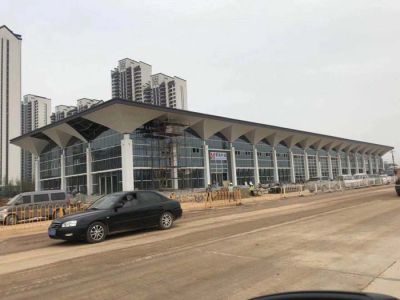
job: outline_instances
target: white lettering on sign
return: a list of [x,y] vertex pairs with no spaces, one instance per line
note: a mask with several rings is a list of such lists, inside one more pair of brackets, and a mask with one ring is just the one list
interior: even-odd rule
[[215,160],[227,160],[227,153],[225,152],[210,152],[210,159]]

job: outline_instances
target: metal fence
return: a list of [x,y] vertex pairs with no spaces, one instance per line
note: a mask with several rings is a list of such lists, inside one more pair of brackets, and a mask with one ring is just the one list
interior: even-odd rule
[[26,206],[22,205],[5,209],[5,211],[1,211],[1,217],[0,215],[1,223],[0,229],[11,228],[9,227],[17,226],[22,227],[19,225],[26,224],[30,224],[58,218],[62,217],[62,216],[71,214],[85,210],[87,206],[78,203],[75,205],[60,205],[62,204],[34,205]]
[[204,203],[204,207],[207,208],[223,206],[236,205],[240,205],[242,197],[242,190],[239,188],[235,188],[231,191],[227,188],[222,188],[217,190],[202,192],[197,192],[175,193],[171,193],[170,198],[178,201],[182,203],[192,202],[193,203]]
[[297,185],[289,184],[280,186],[280,191],[282,194],[294,192],[298,192],[301,193],[307,191],[313,193],[328,192],[332,192],[348,190],[353,189],[365,188],[373,186],[377,186],[391,184],[395,183],[397,179],[396,176],[390,176],[382,178],[382,177],[360,179],[356,180],[344,180],[322,181],[310,182],[303,184],[295,184]]

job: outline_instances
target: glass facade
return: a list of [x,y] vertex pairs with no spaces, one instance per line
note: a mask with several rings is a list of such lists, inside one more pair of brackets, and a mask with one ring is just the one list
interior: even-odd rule
[[341,151],[339,153],[341,162],[342,170],[342,174],[348,174],[348,165],[347,154],[345,152]]
[[351,152],[349,154],[350,161],[351,173],[353,175],[357,173],[359,171],[356,171],[356,165],[355,154]]
[[321,176],[324,177],[329,177],[329,173],[328,158],[327,156],[319,156],[319,160],[321,169]]
[[[179,132],[157,131],[152,121],[130,134],[132,142],[132,156],[134,185],[134,189],[185,189],[204,188],[206,184],[205,178],[210,177],[210,183],[221,185],[232,181],[236,174],[237,185],[244,185],[251,182],[255,183],[255,159],[258,160],[258,173],[261,184],[273,183],[275,174],[281,183],[291,183],[291,171],[293,167],[296,182],[304,182],[306,173],[304,155],[308,157],[308,169],[310,178],[318,176],[320,166],[322,177],[329,177],[328,151],[324,150],[307,149],[306,151],[296,145],[291,148],[293,155],[293,166],[291,166],[290,151],[284,143],[278,144],[275,149],[276,153],[277,174],[274,173],[273,149],[265,139],[256,144],[257,157],[254,157],[254,147],[244,135],[231,144],[221,133],[217,133],[206,140],[202,139],[192,130],[183,126]],[[42,189],[60,189],[62,184],[68,192],[77,191],[81,193],[105,194],[122,190],[122,155],[121,142],[123,135],[110,129],[103,129],[93,134],[92,139],[88,138],[88,142],[83,142],[73,137],[63,150],[52,142],[46,146],[40,154],[40,184]],[[337,177],[340,172],[339,168],[341,164],[343,174],[347,174],[348,166],[347,154],[342,151],[330,151],[333,178]],[[350,164],[352,173],[363,172],[363,160],[361,154],[350,153]],[[64,157],[65,179],[61,180],[61,157]],[[208,155],[209,167],[209,176],[205,175],[205,155]],[[365,156],[367,172],[370,172],[369,156]],[[376,161],[374,156],[371,162],[374,171],[376,168]],[[91,177],[86,173],[91,166]],[[208,153],[205,153],[205,145],[208,145]],[[93,185],[87,186],[90,178]],[[356,171],[356,160],[359,167]],[[236,169],[231,169],[235,163]]]
[[83,194],[87,194],[87,178],[85,173],[84,175],[78,176],[76,176],[66,177],[66,188],[67,192],[78,192]]
[[209,152],[210,176],[211,180],[210,181],[212,185],[222,186],[224,182],[228,182],[232,181],[231,158],[230,148],[230,144],[222,134],[217,133],[205,141],[209,147]]
[[96,195],[101,195],[113,193],[117,192],[122,191],[122,172],[120,171],[113,171],[111,172],[105,172],[93,174],[93,194]]
[[304,155],[295,154],[294,157],[294,161],[295,177],[296,183],[305,181],[305,172],[304,159]]
[[120,169],[121,167],[121,145],[122,135],[110,129],[101,134],[97,137],[90,143],[92,159],[92,172],[95,172],[107,170]]
[[356,156],[356,157],[358,164],[358,168],[357,172],[359,173],[363,173],[363,166],[362,155],[357,153]]
[[332,167],[332,171],[333,179],[336,179],[339,175],[339,167],[338,158],[335,156],[331,156]]
[[184,130],[182,136],[157,135],[148,128],[144,127],[135,131],[131,136],[133,143],[133,158],[135,186],[139,189],[158,189],[173,188],[176,181],[178,188],[195,188],[204,187],[204,150],[203,141],[192,130]]
[[274,165],[273,161],[272,148],[269,144],[264,141],[259,142],[256,147],[257,149],[258,163],[259,171],[259,175],[260,183],[265,184],[271,183],[274,182]]
[[73,138],[65,149],[65,172],[66,176],[86,173],[86,153],[87,143],[84,143],[74,138]]
[[288,183],[291,181],[290,178],[290,165],[289,150],[286,146],[282,144],[278,144],[276,147],[276,153],[278,168],[278,172],[279,182],[284,183]]
[[318,177],[317,164],[317,160],[316,155],[308,155],[309,174],[309,177],[312,178]]
[[237,183],[239,185],[243,185],[250,182],[254,183],[254,157],[253,159],[254,154],[253,147],[249,141],[243,137],[238,138],[233,144],[235,148],[236,169]]
[[46,146],[40,155],[40,179],[59,178],[61,175],[61,157],[62,151],[59,147],[54,144],[50,144]]

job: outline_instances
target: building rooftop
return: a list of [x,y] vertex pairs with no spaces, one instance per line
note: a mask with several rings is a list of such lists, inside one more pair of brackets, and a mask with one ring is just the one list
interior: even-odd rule
[[157,106],[120,99],[112,99],[94,107],[13,139],[10,142],[34,153],[39,153],[51,140],[62,147],[60,143],[61,138],[54,139],[55,135],[61,134],[64,139],[68,136],[87,141],[96,137],[96,132],[102,132],[108,128],[120,133],[129,133],[149,122],[156,119],[167,120],[173,120],[180,123],[196,132],[200,138],[207,139],[219,131],[230,143],[244,135],[252,144],[256,144],[263,140],[274,146],[282,142],[289,147],[298,146],[305,149],[309,148],[331,150],[355,151],[383,155],[394,148],[390,146],[383,145],[322,134],[264,124],[190,111]]
[[22,40],[22,36],[19,34],[14,33],[14,32],[5,25],[1,25],[3,26],[0,26],[0,29],[4,29],[3,28],[7,30],[17,38],[17,39]]

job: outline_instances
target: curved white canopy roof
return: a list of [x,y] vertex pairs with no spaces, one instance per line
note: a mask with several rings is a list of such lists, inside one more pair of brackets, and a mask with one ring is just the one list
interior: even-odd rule
[[158,119],[169,119],[176,123],[180,123],[193,130],[202,138],[206,139],[218,132],[225,136],[228,141],[233,142],[243,135],[254,145],[264,139],[273,146],[283,142],[289,147],[297,145],[305,149],[311,147],[315,149],[338,150],[357,152],[361,153],[383,155],[394,147],[309,132],[274,126],[188,111],[156,106],[118,99],[113,99],[97,106],[13,139],[11,142],[37,155],[46,145],[52,141],[60,147],[65,147],[72,136],[86,142],[95,136],[96,130],[102,132],[99,127],[112,129],[122,134],[132,132],[150,121]]

